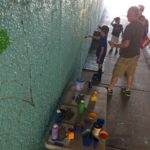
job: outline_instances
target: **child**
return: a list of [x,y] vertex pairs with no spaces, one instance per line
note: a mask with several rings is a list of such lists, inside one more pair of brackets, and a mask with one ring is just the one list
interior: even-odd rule
[[[97,40],[93,38],[91,44],[90,51],[97,49],[98,45],[98,40]],[[100,29],[98,25],[97,28],[93,33],[93,36],[100,36]]]
[[[111,23],[112,27],[113,25],[112,36],[111,41],[115,42],[116,43],[120,42],[119,41],[119,37],[121,32],[123,33],[123,27],[120,23],[120,17],[116,17],[116,19],[115,17]],[[109,52],[109,55],[113,50],[112,46]],[[116,47],[115,55],[117,55],[118,51]]]
[[88,35],[90,36],[85,36],[85,38],[90,38],[95,39],[99,41],[98,48],[97,47],[96,52],[97,60],[96,61],[98,65],[98,72],[97,76],[98,74],[98,78],[99,82],[101,80],[102,68],[103,63],[107,52],[107,36],[109,31],[109,27],[105,25],[101,26],[103,27],[99,27],[100,29],[100,35],[98,36],[94,36]]

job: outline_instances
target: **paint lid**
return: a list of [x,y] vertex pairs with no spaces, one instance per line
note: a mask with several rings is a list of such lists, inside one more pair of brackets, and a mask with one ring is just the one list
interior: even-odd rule
[[83,100],[81,100],[80,103],[85,103],[85,101]]
[[58,128],[58,126],[59,125],[55,124],[54,123],[53,128]]
[[58,108],[56,112],[58,113],[61,113],[61,110],[59,109]]

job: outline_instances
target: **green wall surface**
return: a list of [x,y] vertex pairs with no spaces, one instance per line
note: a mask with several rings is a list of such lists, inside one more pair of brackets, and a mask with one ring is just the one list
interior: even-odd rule
[[82,37],[87,34],[92,34],[94,30],[100,22],[103,9],[103,5],[102,0],[0,0],[0,150],[44,150],[44,138],[46,130],[52,117],[52,115],[58,103],[63,90],[69,80],[79,77],[89,50],[91,40],[86,40]]

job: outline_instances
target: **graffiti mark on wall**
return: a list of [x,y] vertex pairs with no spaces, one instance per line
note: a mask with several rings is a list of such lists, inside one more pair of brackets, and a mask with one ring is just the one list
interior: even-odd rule
[[[19,70],[18,71],[23,75],[28,76],[28,81],[25,82],[27,82],[29,83],[25,85],[23,82],[24,82],[26,81],[15,80],[16,79],[12,80],[4,80],[0,82],[0,94],[1,92],[0,100],[15,100],[22,101],[29,104],[29,105],[34,106],[35,106],[34,101],[33,103],[32,88],[32,82],[31,84],[32,79],[31,68],[31,64],[29,64],[28,69],[24,71],[22,70],[21,69],[20,63],[19,63],[17,59],[16,58],[14,63],[17,65],[17,66]],[[5,88],[7,92],[7,87],[11,87],[13,88],[18,87],[15,89],[17,89],[14,94],[5,94]],[[23,93],[20,93],[21,92],[21,88]],[[19,93],[19,94],[17,97],[17,93]]]
[[0,29],[0,54],[8,47],[9,43],[9,36],[8,36],[6,31],[4,29]]
[[[2,63],[1,65],[3,68],[7,68],[5,72],[6,76],[6,79],[2,80],[0,80],[0,101],[7,100],[13,100],[22,101],[32,106],[35,106],[33,101],[32,90],[31,80],[32,80],[31,70],[31,66],[29,54],[29,50],[28,46],[24,52],[23,50],[22,56],[24,56],[25,60],[24,60],[27,64],[26,69],[22,68],[22,59],[21,59],[19,54],[17,54],[13,56],[10,54],[8,59],[12,60],[11,63],[7,64],[5,61],[3,65]],[[9,38],[6,31],[1,29],[0,32],[0,54],[8,47],[9,43]],[[10,70],[15,66],[17,70],[18,71],[12,70],[13,71],[12,73],[16,74],[17,79],[19,74],[20,75],[23,77],[26,76],[26,79],[23,78],[23,80],[13,79],[7,79],[7,74],[10,74],[9,70]],[[24,28],[24,26],[23,28],[24,34],[26,34]],[[17,89],[15,93],[15,88]],[[22,25],[23,25],[23,21],[22,20]]]

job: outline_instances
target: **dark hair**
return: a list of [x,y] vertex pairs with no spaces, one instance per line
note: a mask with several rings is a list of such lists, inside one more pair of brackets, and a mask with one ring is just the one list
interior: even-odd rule
[[120,21],[120,17],[116,17],[115,20],[116,21]]
[[109,27],[105,25],[102,26],[98,28],[102,29],[100,30],[107,34],[109,31]]

